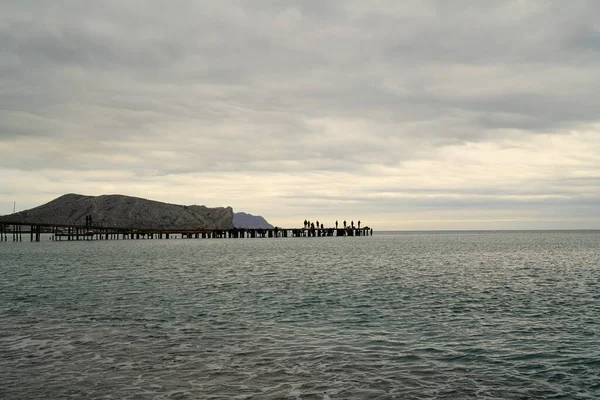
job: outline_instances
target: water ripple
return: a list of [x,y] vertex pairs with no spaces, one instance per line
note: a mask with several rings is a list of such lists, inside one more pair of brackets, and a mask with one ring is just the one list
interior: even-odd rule
[[223,240],[111,241],[76,243],[2,244],[0,270],[0,399],[56,398],[182,399],[203,398],[319,399],[592,398],[600,397],[600,236],[597,232],[515,232],[511,233],[411,234],[357,238]]

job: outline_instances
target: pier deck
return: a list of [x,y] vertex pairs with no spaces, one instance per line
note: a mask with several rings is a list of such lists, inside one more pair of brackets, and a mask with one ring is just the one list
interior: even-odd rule
[[94,227],[77,225],[52,224],[29,222],[1,222],[0,227],[0,242],[9,241],[9,237],[14,241],[21,241],[29,236],[30,241],[40,242],[42,232],[50,234],[50,240],[60,241],[97,240],[113,240],[122,239],[126,240],[183,238],[187,239],[246,238],[276,238],[299,237],[321,237],[368,236],[373,234],[373,230],[369,227],[357,228],[350,227],[344,228],[284,228],[254,229],[243,228],[221,229],[162,229],[140,228]]

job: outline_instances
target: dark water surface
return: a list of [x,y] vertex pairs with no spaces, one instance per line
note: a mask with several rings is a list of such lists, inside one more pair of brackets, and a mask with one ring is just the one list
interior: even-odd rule
[[0,243],[0,399],[102,398],[106,399],[277,398],[319,399],[532,398],[600,398],[600,232],[480,232],[476,233],[411,233],[358,238],[239,239],[12,243]]

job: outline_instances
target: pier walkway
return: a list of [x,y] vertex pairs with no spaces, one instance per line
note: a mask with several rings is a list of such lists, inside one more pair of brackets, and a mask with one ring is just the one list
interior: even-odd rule
[[71,225],[24,222],[0,222],[0,242],[15,241],[23,241],[23,236],[27,240],[39,242],[42,233],[50,233],[50,240],[60,241],[95,240],[112,240],[123,239],[127,240],[150,239],[168,239],[173,238],[196,239],[225,238],[273,238],[306,237],[372,236],[373,231],[370,227],[356,228],[286,228],[254,229],[243,228],[221,229],[160,229],[138,228],[92,227],[82,225]]

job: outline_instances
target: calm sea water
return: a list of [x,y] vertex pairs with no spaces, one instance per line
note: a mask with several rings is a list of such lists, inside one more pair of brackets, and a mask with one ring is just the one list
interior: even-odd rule
[[101,398],[105,399],[278,398],[306,399],[547,398],[600,398],[600,232],[476,232],[470,233],[408,233],[356,238],[235,239],[14,243],[0,243],[0,399],[27,399]]

